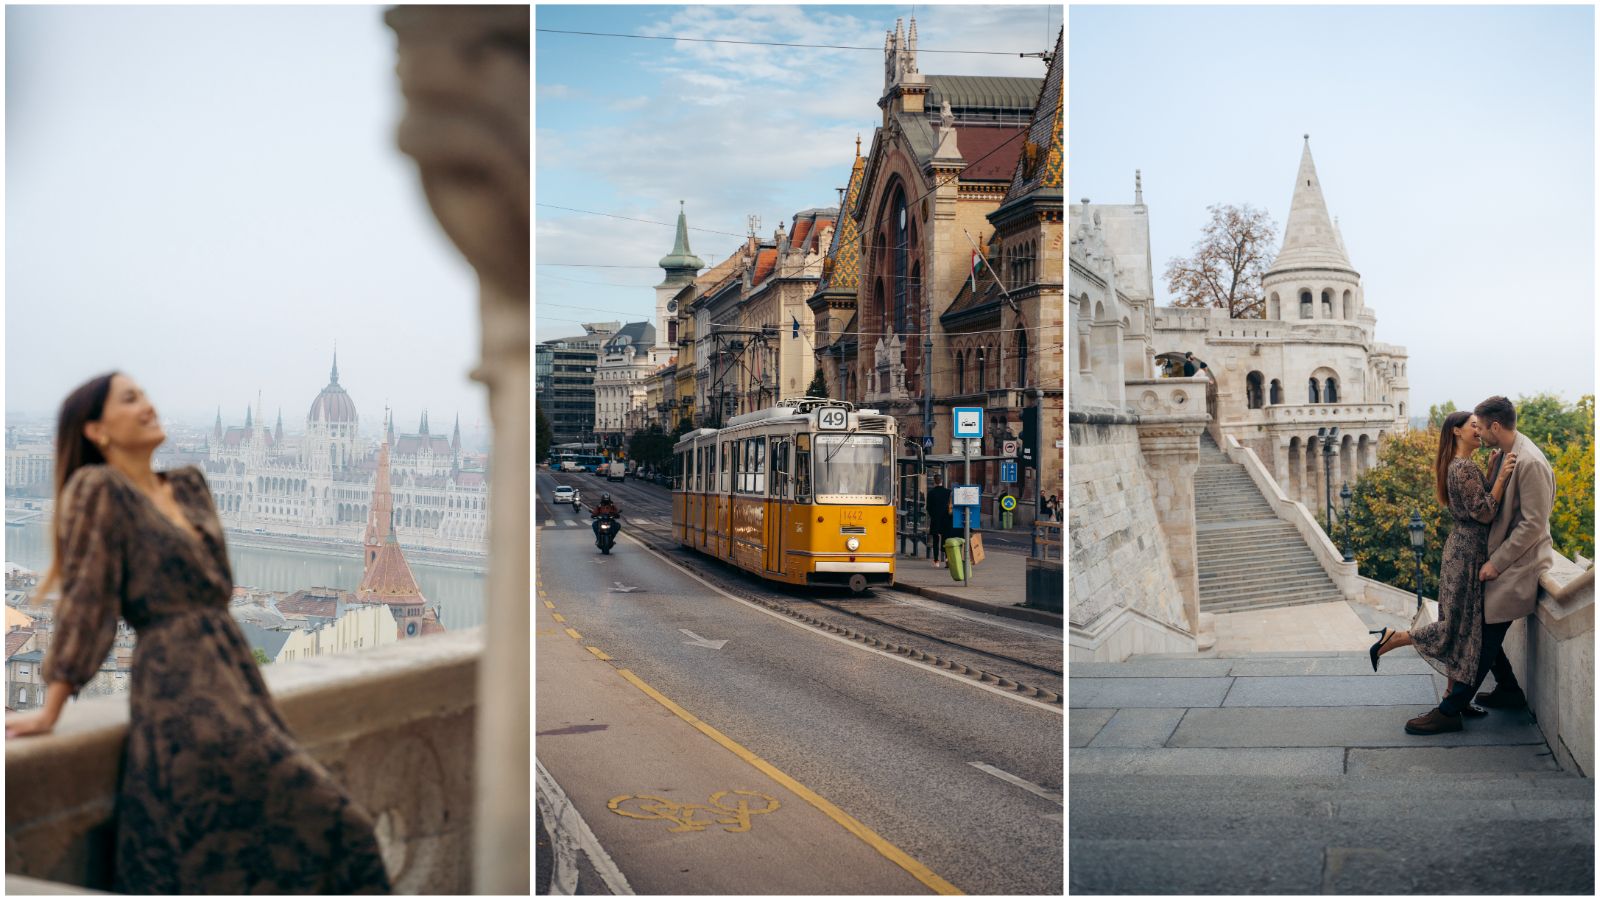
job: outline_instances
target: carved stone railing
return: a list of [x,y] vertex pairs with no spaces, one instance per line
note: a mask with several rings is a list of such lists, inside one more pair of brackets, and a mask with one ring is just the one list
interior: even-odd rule
[[1528,698],[1539,727],[1562,767],[1589,776],[1594,775],[1594,571],[1591,561],[1573,561],[1554,553],[1554,566],[1541,577],[1535,613],[1513,624],[1503,644]]
[[[1300,423],[1315,424],[1319,422],[1343,422],[1356,419],[1385,423],[1393,422],[1397,418],[1396,405],[1385,403],[1336,403],[1269,405],[1260,409],[1269,423]],[[1305,393],[1301,384],[1301,394]]]
[[1288,497],[1252,449],[1242,446],[1233,435],[1225,435],[1221,448],[1232,462],[1243,465],[1246,472],[1272,508],[1277,518],[1294,526],[1308,547],[1312,550],[1321,566],[1348,601],[1360,602],[1366,593],[1354,562],[1345,562],[1342,554],[1334,545],[1305,505]]
[[[354,653],[265,666],[262,672],[294,736],[373,815],[383,857],[396,893],[461,895],[472,892],[472,827],[478,670],[483,646],[482,629],[470,629]],[[6,740],[6,864],[8,893],[25,889],[26,879],[57,883],[57,890],[108,889],[112,880],[113,808],[128,716],[126,695],[71,701],[53,733],[42,737]]]

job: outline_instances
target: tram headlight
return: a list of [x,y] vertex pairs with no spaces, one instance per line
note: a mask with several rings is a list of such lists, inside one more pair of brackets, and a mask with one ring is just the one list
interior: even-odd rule
[[852,537],[846,540],[846,545],[847,549],[852,552],[858,550],[860,543],[856,538]]

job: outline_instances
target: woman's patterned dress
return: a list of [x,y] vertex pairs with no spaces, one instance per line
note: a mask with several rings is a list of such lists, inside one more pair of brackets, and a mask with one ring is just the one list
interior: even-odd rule
[[75,692],[96,676],[114,641],[119,615],[138,633],[132,662],[127,743],[116,814],[116,890],[139,894],[387,893],[390,888],[370,818],[292,738],[263,681],[250,647],[229,612],[233,583],[220,522],[203,474],[193,466],[163,474],[188,524],[178,525],[124,475],[108,465],[89,465],[72,474],[55,521],[63,536],[60,598],[55,607],[55,635],[45,659],[45,678],[69,683]]
[[1449,462],[1446,477],[1450,511],[1456,522],[1444,546],[1438,593],[1440,620],[1412,631],[1411,636],[1420,655],[1443,675],[1457,682],[1473,682],[1477,677],[1483,634],[1483,584],[1479,579],[1479,572],[1488,558],[1487,545],[1489,525],[1477,517],[1492,520],[1495,506],[1484,474],[1470,458],[1458,458]]

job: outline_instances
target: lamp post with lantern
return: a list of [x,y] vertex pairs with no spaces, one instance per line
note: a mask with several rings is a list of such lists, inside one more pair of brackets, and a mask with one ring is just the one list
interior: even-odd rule
[[1415,579],[1417,607],[1420,611],[1423,604],[1422,590],[1422,556],[1425,540],[1425,525],[1418,512],[1413,510],[1408,525],[1410,540],[1416,562],[1416,574]]
[[1354,562],[1354,556],[1351,550],[1351,541],[1349,519],[1349,505],[1352,495],[1349,485],[1346,481],[1342,486],[1340,493],[1341,503],[1341,516],[1344,535],[1343,558],[1345,562]]

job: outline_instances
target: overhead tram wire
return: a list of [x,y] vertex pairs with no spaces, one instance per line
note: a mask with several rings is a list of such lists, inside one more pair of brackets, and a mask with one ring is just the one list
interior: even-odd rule
[[[816,44],[811,43],[764,41],[629,34],[542,28],[535,28],[537,32],[545,33],[646,40],[675,41],[815,49],[833,49],[883,52],[883,47],[875,46]],[[938,53],[1019,57],[1026,54],[1010,51],[975,50],[961,49],[937,49],[918,47],[917,53]]]

